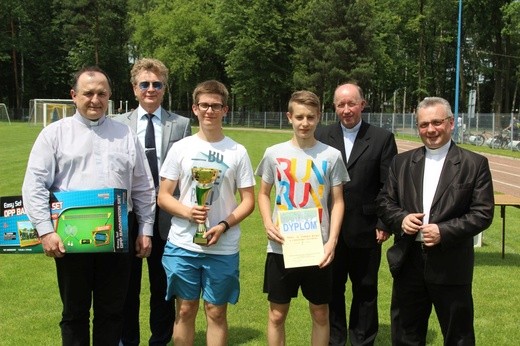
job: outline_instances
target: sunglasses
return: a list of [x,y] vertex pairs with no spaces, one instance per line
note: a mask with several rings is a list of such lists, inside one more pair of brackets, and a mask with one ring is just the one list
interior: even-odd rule
[[139,88],[141,91],[145,91],[149,89],[151,83],[153,89],[157,90],[161,90],[163,87],[163,83],[159,81],[151,82],[147,81],[143,81],[138,84]]

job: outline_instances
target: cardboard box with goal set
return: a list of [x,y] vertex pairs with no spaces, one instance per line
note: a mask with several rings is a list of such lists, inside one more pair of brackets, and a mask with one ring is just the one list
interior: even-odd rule
[[[125,189],[102,189],[68,192],[56,192],[51,194],[50,207],[50,217],[54,225],[54,229],[60,236],[68,253],[124,252],[128,252],[128,242],[127,193]],[[36,230],[24,212],[22,196],[0,197],[1,202],[0,209],[1,213],[0,222],[0,253],[42,253],[43,249]]]

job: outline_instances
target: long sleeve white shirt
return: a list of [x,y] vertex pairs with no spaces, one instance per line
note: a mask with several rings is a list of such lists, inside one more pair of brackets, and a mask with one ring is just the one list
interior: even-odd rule
[[128,126],[104,117],[93,123],[76,112],[74,115],[51,124],[43,129],[34,143],[29,159],[22,189],[25,210],[40,236],[55,231],[50,218],[49,202],[50,192],[61,191],[73,191],[106,188],[121,188],[127,190],[129,210],[133,210],[136,214],[139,225],[138,233],[152,236],[155,211],[155,188],[146,161],[145,154],[134,132]]

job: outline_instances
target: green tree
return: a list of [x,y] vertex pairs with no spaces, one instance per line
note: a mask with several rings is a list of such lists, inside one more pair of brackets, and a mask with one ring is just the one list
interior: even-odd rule
[[[6,81],[0,85],[1,95],[5,95],[3,101],[10,107],[15,109],[15,118],[20,118],[22,114],[22,108],[27,108],[27,102],[34,98],[57,98],[68,97],[69,84],[63,77],[63,64],[64,56],[58,48],[62,42],[60,32],[52,24],[54,13],[51,0],[29,0],[25,1],[0,1],[0,15],[2,23],[6,23],[5,30],[0,30],[0,80]],[[6,75],[1,75],[3,71]]]
[[230,0],[222,3],[219,9],[221,20],[220,34],[222,44],[221,50],[225,56],[225,67],[232,84],[232,90],[237,99],[237,103],[250,109],[263,110],[285,110],[287,100],[291,91],[292,57],[292,23],[288,5],[290,1],[283,2],[274,0]]
[[[24,33],[23,49],[21,52],[24,56],[24,83],[25,87],[26,101],[36,98],[69,98],[70,82],[70,76],[67,72],[66,63],[66,52],[61,49],[63,37],[62,32],[58,27],[54,25],[54,19],[56,14],[53,7],[53,0],[29,0],[23,2],[28,18],[23,25],[22,29]],[[39,18],[35,21],[31,18]]]
[[376,71],[392,70],[392,63],[388,55],[386,47],[386,38],[381,29],[382,24],[388,25],[388,21],[383,23],[373,19],[377,17],[383,19],[376,10],[376,2],[371,0],[363,1],[313,0],[308,2],[301,10],[296,12],[296,21],[301,27],[294,43],[295,49],[294,59],[295,63],[294,82],[297,87],[303,87],[313,89],[321,96],[325,104],[332,105],[332,92],[338,84],[348,81],[355,81],[367,91],[387,87],[390,83],[382,76],[377,76]]
[[504,23],[504,27],[502,31],[502,35],[508,38],[509,43],[509,73],[511,73],[511,81],[510,85],[514,85],[514,91],[513,98],[511,102],[511,111],[517,112],[520,107],[518,104],[519,97],[519,93],[518,89],[520,81],[519,73],[520,63],[520,2],[514,1],[503,6],[502,9]]
[[217,17],[215,11],[215,1],[197,0],[188,2],[180,0],[147,1],[144,5],[139,1],[131,1],[131,21],[133,29],[132,41],[133,53],[134,58],[147,57],[153,57],[161,60],[170,69],[170,92],[174,91],[177,96],[173,102],[170,94],[168,107],[178,109],[189,109],[191,102],[191,91],[198,82],[208,79],[216,79],[226,82],[223,64],[223,59],[217,52],[220,43],[217,36]]
[[480,97],[483,101],[483,112],[510,112],[511,98],[510,90],[514,90],[514,80],[512,87],[510,78],[514,73],[515,69],[510,70],[513,63],[511,59],[511,43],[510,38],[503,35],[504,23],[503,15],[501,9],[506,5],[516,1],[508,0],[497,0],[493,1],[477,0],[465,0],[464,5],[466,32],[466,37],[470,37],[478,54],[480,65],[475,67],[478,72],[484,76],[484,81],[480,88],[481,90]]
[[25,11],[20,4],[6,1],[0,2],[0,18],[2,25],[2,30],[0,30],[0,67],[0,79],[8,82],[0,89],[2,97],[0,98],[1,102],[9,104],[9,100],[13,101],[11,106],[21,109],[23,82],[21,79],[20,59],[21,43],[21,23],[26,17]]
[[66,53],[65,65],[63,69],[69,76],[81,67],[88,65],[97,65],[106,70],[112,81],[113,100],[124,99],[130,96],[129,73],[128,49],[127,14],[127,0],[55,0],[54,5],[56,13],[54,24],[62,33],[66,33],[61,40],[61,44],[58,49]]
[[[191,0],[0,0],[0,101],[17,110],[17,117],[31,98],[68,98],[71,74],[83,65],[99,64],[112,77],[115,101],[133,98],[129,80],[129,68],[136,58],[147,56],[160,58],[170,69],[170,86],[167,100],[169,109],[190,109],[193,86],[202,80],[213,78],[223,81],[232,91],[231,105],[237,107],[245,106],[252,110],[284,110],[292,90],[304,88],[315,91],[329,109],[332,99],[332,92],[337,84],[349,80],[356,80],[364,89],[372,111],[393,111],[389,107],[410,111],[426,95],[440,95],[453,102],[455,78],[457,20],[458,0]],[[518,107],[518,70],[520,51],[519,19],[520,9],[517,0],[464,0],[460,95],[460,106],[465,106],[468,89],[478,88],[477,107],[480,112],[507,112]]]

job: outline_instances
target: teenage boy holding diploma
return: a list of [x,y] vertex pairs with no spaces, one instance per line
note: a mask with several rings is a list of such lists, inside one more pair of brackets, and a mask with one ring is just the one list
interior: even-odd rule
[[[264,277],[264,292],[268,294],[270,304],[268,326],[268,345],[285,344],[285,322],[292,298],[296,297],[300,286],[304,296],[309,302],[312,321],[311,345],[328,345],[329,331],[328,304],[330,300],[332,279],[330,265],[333,259],[344,211],[343,192],[343,184],[350,180],[339,151],[316,140],[314,134],[320,118],[320,102],[318,97],[310,91],[298,91],[293,93],[288,105],[287,118],[293,129],[293,135],[290,141],[280,143],[266,149],[264,155],[255,173],[262,178],[258,199],[258,204],[268,239],[267,254]],[[319,212],[324,250],[324,255],[319,265],[294,268],[285,268],[282,247],[284,240],[277,221],[279,211],[303,208],[317,208]],[[274,185],[276,190],[274,208],[271,209],[271,191]]]

